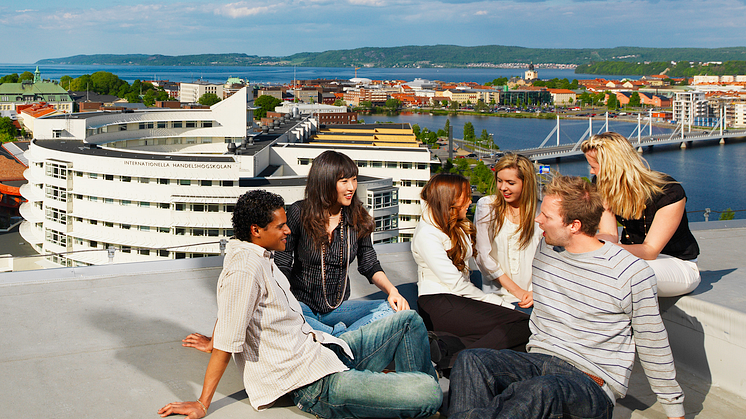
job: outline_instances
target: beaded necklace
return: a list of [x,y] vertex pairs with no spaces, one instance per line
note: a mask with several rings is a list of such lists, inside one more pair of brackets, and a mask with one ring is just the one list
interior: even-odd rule
[[[347,226],[344,222],[344,216],[340,212],[341,240],[346,245],[341,247],[340,254],[340,260],[345,262],[345,273],[342,292],[336,305],[332,306],[329,302],[326,289],[325,272],[326,244],[322,246],[321,263],[322,293],[324,301],[328,308],[333,310],[339,307],[344,300],[347,288],[349,263],[350,245],[349,238],[347,232]],[[345,247],[347,251],[345,259]]]

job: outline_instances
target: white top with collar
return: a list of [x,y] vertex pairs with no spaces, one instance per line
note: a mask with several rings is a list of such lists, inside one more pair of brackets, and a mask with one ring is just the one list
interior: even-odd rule
[[[512,308],[512,304],[507,303],[498,295],[485,293],[470,282],[468,267],[460,272],[447,255],[446,251],[452,247],[452,243],[448,236],[435,225],[428,206],[422,201],[422,217],[415,230],[411,245],[413,257],[418,266],[418,295],[451,294]],[[464,241],[467,247],[466,262],[473,256],[471,241],[463,235]]]

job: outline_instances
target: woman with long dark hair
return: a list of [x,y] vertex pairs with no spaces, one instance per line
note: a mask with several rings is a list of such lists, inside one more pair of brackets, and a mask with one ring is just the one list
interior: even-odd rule
[[457,174],[443,173],[433,176],[422,191],[422,217],[416,228],[411,246],[414,259],[418,266],[418,309],[430,331],[443,332],[459,337],[465,348],[513,349],[523,351],[530,335],[528,315],[514,309],[513,305],[504,301],[498,294],[486,293],[471,283],[468,262],[472,256],[475,239],[475,227],[466,216],[471,202],[471,188],[467,179]]
[[[276,263],[289,280],[292,292],[300,302],[307,321],[314,328],[337,336],[391,314],[395,311],[410,309],[408,303],[391,283],[382,269],[372,245],[371,235],[374,229],[374,221],[356,195],[358,167],[349,157],[336,151],[328,150],[316,157],[309,172],[304,199],[293,204],[287,211],[287,223],[292,233],[287,237],[286,250],[275,254]],[[389,295],[387,300],[348,300],[350,294],[349,266],[357,256],[358,272]]]

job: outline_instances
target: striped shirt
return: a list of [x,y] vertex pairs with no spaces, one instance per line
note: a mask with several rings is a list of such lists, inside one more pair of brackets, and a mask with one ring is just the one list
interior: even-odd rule
[[626,395],[636,350],[652,389],[669,417],[684,416],[683,393],[676,380],[676,373],[665,327],[660,317],[653,270],[646,263],[620,247],[607,243],[595,251],[573,254],[560,247],[548,246],[543,239],[537,249],[533,265],[534,306],[530,326],[532,335],[527,346],[529,352],[542,353],[559,357],[583,371],[602,378],[605,382],[604,388],[612,402]]
[[[327,313],[332,311],[332,307],[349,298],[350,290],[348,267],[357,256],[359,273],[372,282],[373,275],[382,269],[371,241],[371,235],[359,239],[357,233],[350,223],[349,208],[343,206],[342,213],[343,220],[332,233],[332,241],[326,252],[324,261],[326,290],[322,291],[321,249],[317,247],[302,226],[301,215],[303,201],[297,201],[287,209],[287,224],[291,231],[287,238],[286,251],[276,253],[276,263],[290,282],[292,291],[298,300],[306,304],[316,313]],[[344,234],[345,240],[341,240]]]
[[243,377],[244,385],[251,404],[257,410],[266,407],[288,392],[314,382],[327,375],[347,369],[332,350],[325,347],[322,343],[339,345],[352,357],[349,346],[343,341],[325,333],[313,330],[303,317],[300,305],[289,290],[289,283],[272,260],[272,254],[265,249],[252,243],[231,239],[228,244],[223,269],[218,280],[217,289],[218,314],[213,340],[214,348],[231,353]]

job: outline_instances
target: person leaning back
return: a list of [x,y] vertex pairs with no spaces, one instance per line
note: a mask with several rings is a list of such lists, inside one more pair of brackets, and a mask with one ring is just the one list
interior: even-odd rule
[[[284,250],[288,233],[283,199],[278,195],[261,190],[253,190],[240,197],[233,213],[234,238],[229,241],[222,271],[217,284],[218,313],[213,338],[194,333],[183,340],[185,345],[211,353],[200,398],[196,401],[169,403],[157,412],[162,416],[181,414],[200,419],[206,415],[218,384],[232,356],[241,372],[250,403],[257,410],[269,408],[281,395],[290,394],[295,404],[304,411],[325,418],[348,417],[425,417],[433,415],[441,405],[442,395],[431,361],[427,333],[421,318],[412,310],[404,310],[353,331],[342,334],[339,338],[313,329],[304,319],[300,305],[291,292],[289,282],[273,261],[273,251]],[[397,373],[381,373],[393,360]]]

